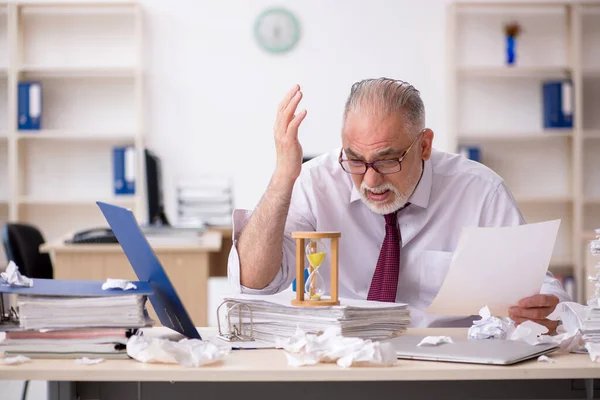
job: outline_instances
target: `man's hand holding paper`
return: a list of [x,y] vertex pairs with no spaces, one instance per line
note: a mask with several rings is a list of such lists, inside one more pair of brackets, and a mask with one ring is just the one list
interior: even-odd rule
[[556,329],[556,322],[546,318],[554,309],[560,300],[552,294],[539,294],[541,289],[553,251],[560,222],[557,220],[511,227],[486,228],[472,227],[464,228],[442,287],[427,311],[435,314],[458,315],[477,315],[478,310],[487,305],[494,316],[509,316],[517,325],[528,320],[544,325],[552,332]]
[[549,320],[547,317],[553,312],[560,301],[557,296],[548,294],[538,294],[520,300],[517,305],[509,308],[509,317],[518,325],[528,320],[530,320],[543,326],[547,327],[550,333],[555,333],[558,323],[558,321]]

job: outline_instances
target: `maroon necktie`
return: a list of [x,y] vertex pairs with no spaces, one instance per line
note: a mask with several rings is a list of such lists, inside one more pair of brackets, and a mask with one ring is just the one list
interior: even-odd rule
[[401,242],[400,233],[397,224],[397,212],[385,215],[385,227],[386,233],[372,280],[367,300],[386,302],[395,302],[396,298],[400,261],[400,246]]

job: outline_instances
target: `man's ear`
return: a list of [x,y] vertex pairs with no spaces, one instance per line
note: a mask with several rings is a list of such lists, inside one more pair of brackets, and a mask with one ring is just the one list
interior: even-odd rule
[[434,136],[434,132],[430,129],[428,128],[424,131],[420,146],[422,159],[426,161],[430,158],[432,150],[432,144]]

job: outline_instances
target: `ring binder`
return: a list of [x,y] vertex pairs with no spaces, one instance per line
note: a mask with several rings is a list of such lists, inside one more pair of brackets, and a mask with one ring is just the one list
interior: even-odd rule
[[19,325],[19,316],[17,310],[12,306],[7,310],[5,305],[4,296],[3,294],[0,294],[0,325],[10,324],[13,325]]
[[[238,341],[254,341],[252,309],[246,304],[226,300],[221,303],[217,309],[218,337],[223,340],[231,342]],[[228,332],[223,332],[221,328],[220,314],[220,310],[224,305],[228,305],[233,304],[228,310],[227,308],[226,317],[228,324]],[[245,307],[249,311],[250,319],[250,335],[244,335],[244,324],[242,316],[242,307]],[[232,315],[237,306],[238,312],[238,320],[239,328],[236,324],[232,324]]]

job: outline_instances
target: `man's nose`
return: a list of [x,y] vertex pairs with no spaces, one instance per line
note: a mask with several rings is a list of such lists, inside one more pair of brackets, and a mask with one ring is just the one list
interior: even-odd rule
[[383,179],[382,175],[377,172],[376,172],[372,167],[367,169],[367,171],[364,176],[364,180],[365,184],[372,188],[376,187],[382,183]]

